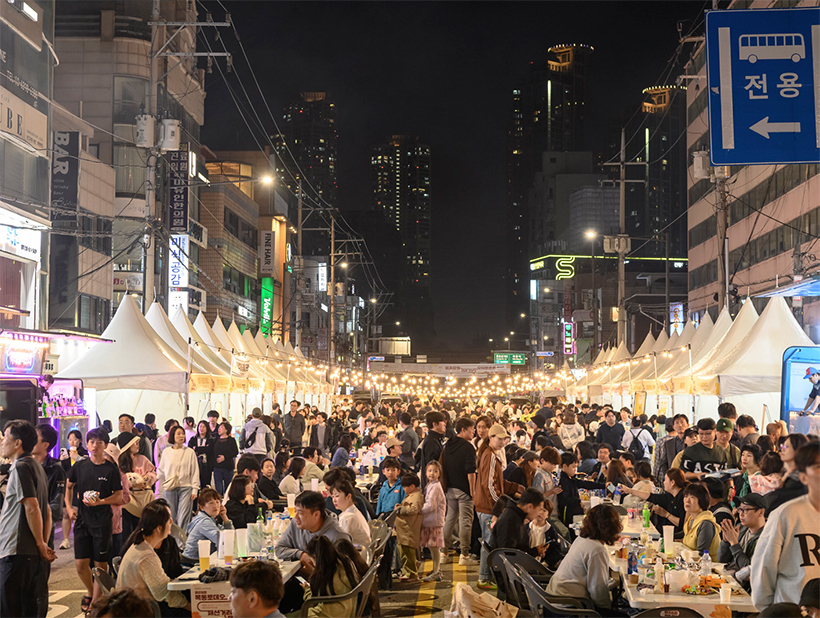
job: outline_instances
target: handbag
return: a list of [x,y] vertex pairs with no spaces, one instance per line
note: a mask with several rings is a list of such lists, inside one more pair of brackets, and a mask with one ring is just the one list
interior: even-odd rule
[[151,502],[154,500],[154,492],[150,489],[142,489],[138,490],[131,490],[130,495],[130,501],[126,504],[122,506],[128,513],[137,518],[141,517],[143,509]]

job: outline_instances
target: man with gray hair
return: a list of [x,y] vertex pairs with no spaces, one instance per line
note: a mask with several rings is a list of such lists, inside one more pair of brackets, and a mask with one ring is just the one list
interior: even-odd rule
[[268,452],[272,449],[273,440],[271,431],[262,419],[262,410],[257,407],[252,409],[252,418],[248,421],[240,432],[239,443],[240,448],[246,453],[251,454],[260,462],[268,456]]

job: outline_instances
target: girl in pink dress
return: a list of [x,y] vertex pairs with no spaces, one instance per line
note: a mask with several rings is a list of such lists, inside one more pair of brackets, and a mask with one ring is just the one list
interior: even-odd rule
[[443,535],[443,528],[445,519],[446,503],[445,495],[440,482],[443,471],[439,461],[430,461],[425,470],[427,481],[424,504],[422,510],[423,517],[420,538],[420,547],[426,547],[430,549],[433,565],[432,572],[421,580],[425,582],[441,582],[442,576],[440,569],[441,557],[441,549],[445,547]]

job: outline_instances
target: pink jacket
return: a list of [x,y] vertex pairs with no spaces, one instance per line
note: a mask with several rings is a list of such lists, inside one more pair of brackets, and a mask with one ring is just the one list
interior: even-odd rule
[[429,482],[425,490],[425,500],[422,509],[423,520],[422,521],[422,527],[428,528],[443,527],[445,522],[446,500],[445,495],[442,489],[440,482]]
[[120,505],[112,505],[112,511],[113,515],[112,522],[112,534],[122,533],[123,529],[122,524],[122,505],[128,504],[130,501],[130,485],[126,473],[120,471],[122,487],[122,500]]

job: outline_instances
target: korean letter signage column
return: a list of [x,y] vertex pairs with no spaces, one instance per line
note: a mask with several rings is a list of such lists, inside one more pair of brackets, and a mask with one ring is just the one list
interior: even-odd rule
[[188,253],[189,249],[188,242],[189,240],[187,234],[171,235],[169,266],[169,287],[173,290],[176,288],[186,288],[186,295],[189,281],[188,272]]
[[273,275],[275,267],[275,255],[274,250],[275,244],[275,235],[273,231],[267,230],[261,231],[261,241],[258,247],[259,271],[259,275]]
[[[52,207],[76,212],[78,205],[78,188],[80,141],[80,132],[64,132],[56,131],[53,138],[54,150],[52,155],[51,192]],[[54,220],[72,220],[76,217],[67,213],[55,211],[52,216]]]
[[169,211],[169,225],[171,233],[178,234],[188,233],[188,189],[189,160],[188,143],[180,144],[180,150],[169,152],[170,182]]
[[711,161],[715,165],[779,164],[820,161],[820,27],[820,7],[757,10],[724,10],[707,12],[706,20],[707,70]]
[[564,322],[564,342],[563,349],[565,355],[571,355],[576,353],[575,345],[574,328],[574,323],[570,322]]

